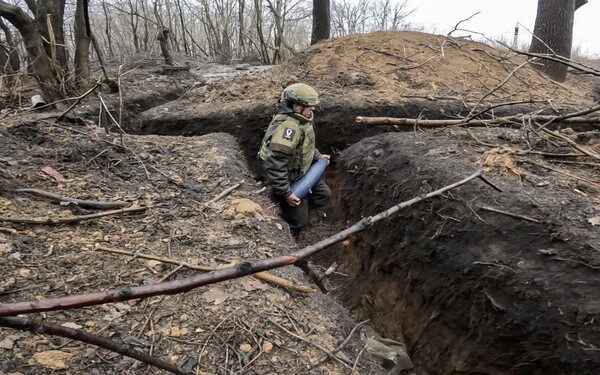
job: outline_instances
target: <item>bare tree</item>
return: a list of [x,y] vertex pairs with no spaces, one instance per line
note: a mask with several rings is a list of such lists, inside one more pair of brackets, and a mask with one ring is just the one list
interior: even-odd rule
[[88,81],[90,73],[89,55],[90,53],[90,33],[88,10],[88,0],[77,0],[76,5],[76,9],[74,23],[75,35],[74,33],[75,45],[74,69],[76,86],[80,89],[84,90],[87,89]]
[[37,79],[46,101],[53,102],[65,97],[60,88],[59,81],[54,73],[51,61],[44,47],[43,38],[36,27],[34,19],[29,16],[20,8],[0,0],[0,16],[12,24],[20,33],[29,56],[33,73]]

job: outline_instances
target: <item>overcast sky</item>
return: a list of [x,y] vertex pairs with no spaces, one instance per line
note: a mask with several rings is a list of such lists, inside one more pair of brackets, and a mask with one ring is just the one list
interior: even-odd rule
[[[495,40],[501,37],[506,41],[512,42],[513,38],[515,25],[520,22],[519,44],[528,44],[531,40],[531,34],[525,28],[532,32],[536,16],[537,0],[409,0],[410,7],[416,9],[409,19],[412,24],[425,26],[425,31],[444,35],[453,28],[460,21],[467,18],[477,12],[482,12],[467,21],[460,24],[460,28],[471,30],[485,34],[489,38]],[[587,4],[578,9],[575,14],[573,48],[580,47],[583,54],[593,57],[600,57],[600,0],[589,0]]]

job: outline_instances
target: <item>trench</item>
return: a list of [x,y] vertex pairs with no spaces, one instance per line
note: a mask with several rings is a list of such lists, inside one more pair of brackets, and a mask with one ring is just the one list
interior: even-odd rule
[[[527,222],[499,215],[475,213],[473,203],[502,202],[529,212],[535,211],[535,205],[514,186],[499,184],[504,191],[500,194],[478,180],[444,196],[423,202],[351,238],[348,246],[336,245],[314,260],[328,267],[334,258],[347,277],[334,278],[332,283],[343,286],[334,293],[358,319],[368,319],[382,336],[404,341],[415,364],[429,374],[598,374],[600,359],[588,351],[569,348],[563,344],[572,329],[568,322],[575,314],[584,314],[584,309],[569,311],[558,309],[548,301],[562,301],[569,306],[580,306],[577,294],[570,292],[559,276],[569,272],[561,262],[549,263],[539,256],[539,249],[557,249],[561,251],[572,245],[560,240],[554,224]],[[432,130],[422,142],[410,131],[361,126],[353,121],[356,115],[437,118],[443,113],[460,113],[464,108],[447,105],[441,113],[439,106],[426,101],[414,101],[400,107],[378,106],[363,107],[333,102],[316,115],[318,148],[325,153],[339,153],[326,174],[335,197],[327,210],[327,221],[322,221],[309,232],[309,238],[320,239],[367,216],[375,214],[400,202],[458,180],[474,171],[472,160],[462,156],[440,164],[427,155],[433,146],[444,145]],[[265,105],[218,115],[199,115],[195,118],[140,116],[135,128],[140,134],[177,135],[195,136],[215,132],[228,132],[237,138],[252,170],[259,176],[259,168],[255,156],[271,113],[271,107]],[[596,278],[593,270],[583,270],[583,276]],[[599,339],[599,333],[592,333],[595,323],[585,332]]]

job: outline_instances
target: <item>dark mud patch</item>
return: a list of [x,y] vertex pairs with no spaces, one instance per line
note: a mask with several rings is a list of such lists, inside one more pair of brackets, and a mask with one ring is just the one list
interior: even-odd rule
[[[343,285],[340,294],[346,305],[360,318],[369,318],[385,337],[405,338],[411,356],[420,366],[434,374],[597,374],[600,363],[597,344],[600,340],[598,317],[600,310],[600,231],[588,219],[598,216],[598,192],[576,192],[577,181],[525,163],[524,158],[514,157],[521,177],[498,165],[488,168],[486,176],[503,190],[501,194],[478,180],[436,198],[401,211],[397,216],[351,239],[349,248],[337,247],[337,259],[347,277],[337,281]],[[331,217],[343,220],[343,226],[379,212],[395,204],[446,185],[465,177],[477,168],[483,149],[459,129],[427,132],[386,134],[366,139],[344,151],[338,159],[335,174],[330,178],[337,200],[331,209]],[[489,141],[505,137],[507,130],[483,128],[477,135]],[[535,222],[488,211],[485,207],[534,218]],[[598,170],[591,167],[579,174],[598,181]]]

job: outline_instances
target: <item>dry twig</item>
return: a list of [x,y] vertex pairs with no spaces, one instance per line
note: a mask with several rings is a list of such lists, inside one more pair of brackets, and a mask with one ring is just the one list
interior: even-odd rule
[[517,218],[536,223],[543,223],[543,221],[529,217],[524,215],[516,214],[505,211],[500,210],[489,206],[485,206],[481,205],[483,206],[479,206],[479,208],[484,210],[501,214],[512,217]]
[[328,357],[333,359],[348,368],[350,368],[350,366],[345,360],[338,357],[334,354],[321,346],[306,339],[290,331],[275,321],[270,318],[267,318],[270,322],[285,332],[289,335],[298,339],[324,352]]
[[[335,349],[329,353],[334,354],[341,350],[346,344],[350,339],[356,330],[361,327],[369,321],[370,320],[365,320],[361,322],[360,322],[354,326],[354,327],[350,332],[344,341],[338,345]],[[317,366],[318,366],[329,358],[329,356],[325,355],[311,365],[308,370],[309,370]]]
[[[159,261],[159,262],[173,264],[190,269],[207,272],[210,271],[216,271],[224,268],[195,265],[190,264],[186,262],[178,261],[173,259],[155,256],[150,254],[146,254],[137,252],[132,252],[104,247],[105,246],[96,245],[96,250],[117,254],[126,255],[135,258],[140,258]],[[290,281],[268,273],[266,272],[259,272],[252,275],[255,276],[254,277],[265,282],[299,292],[304,293],[314,293],[315,290],[306,286],[296,284]]]
[[38,189],[30,188],[23,188],[15,190],[15,191],[24,193],[28,193],[40,196],[51,199],[51,200],[63,203],[71,203],[83,208],[100,209],[123,208],[131,205],[130,203],[124,202],[118,202],[114,201],[108,202],[104,202],[84,200],[73,198],[61,196],[53,193]]
[[36,334],[44,333],[50,335],[64,337],[94,345],[138,360],[145,363],[176,374],[187,374],[182,369],[175,365],[142,352],[127,344],[120,344],[101,336],[93,334],[80,330],[66,327],[46,322],[40,319],[34,319],[14,317],[0,317],[0,326],[8,327],[25,331],[30,331]]
[[66,218],[53,218],[41,219],[19,218],[6,217],[0,216],[0,221],[29,224],[36,224],[49,225],[73,223],[107,216],[133,212],[144,211],[154,206],[141,207],[137,206],[138,207],[133,207],[116,210],[108,211],[92,214],[83,215]]

